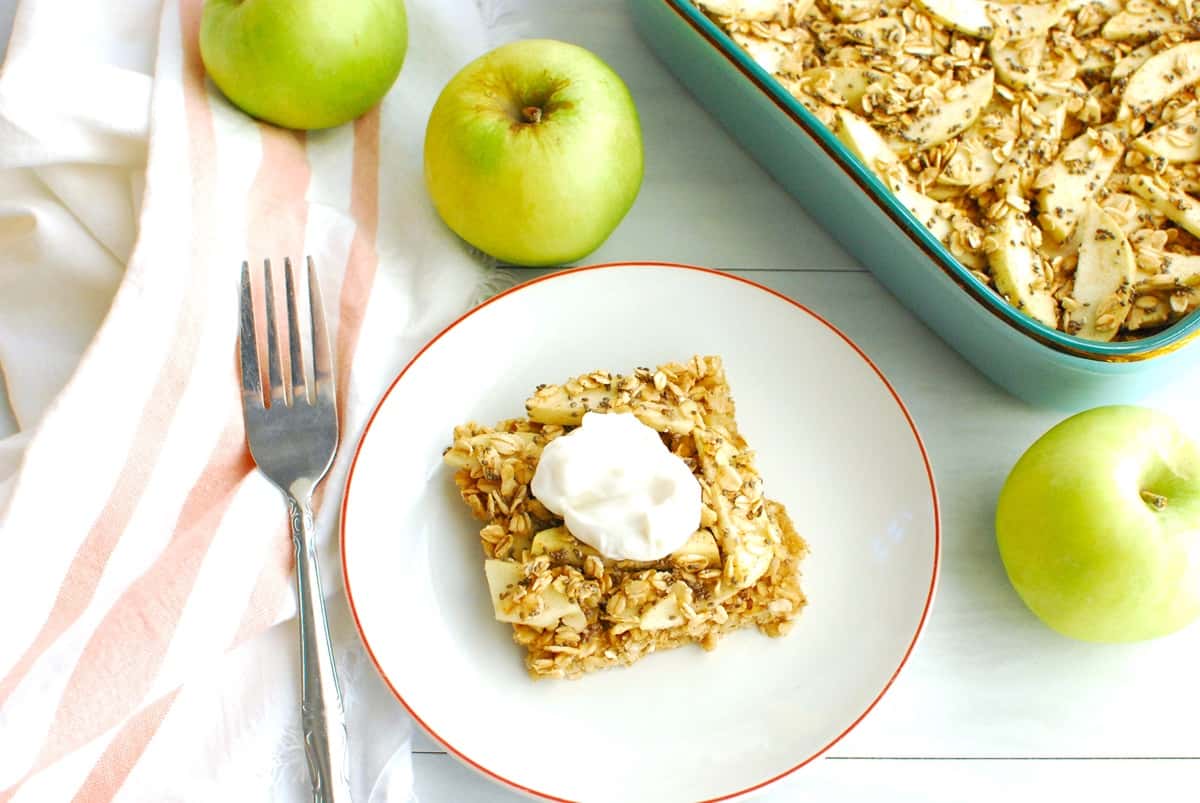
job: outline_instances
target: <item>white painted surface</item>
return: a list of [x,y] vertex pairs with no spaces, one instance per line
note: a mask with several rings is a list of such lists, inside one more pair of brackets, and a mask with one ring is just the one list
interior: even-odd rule
[[[996,389],[914,319],[832,242],[701,110],[630,32],[620,1],[497,3],[487,5],[520,7],[498,17],[497,39],[539,35],[565,38],[596,50],[626,78],[638,102],[647,139],[647,180],[634,211],[593,260],[666,259],[723,267],[762,268],[745,274],[790,295],[830,319],[866,350],[903,396],[925,438],[939,483],[944,527],[942,576],[931,622],[909,665],[879,707],[826,758],[758,796],[769,803],[875,801],[1194,800],[1200,771],[1200,700],[1195,680],[1200,662],[1200,626],[1153,644],[1101,648],[1069,642],[1044,629],[1023,607],[1008,585],[995,548],[991,522],[996,494],[1009,468],[1026,446],[1060,416],[1031,408]],[[512,803],[521,799],[474,774],[426,738],[418,736],[414,764],[421,803]],[[1200,377],[1147,402],[1193,419]],[[0,0],[0,42],[5,42],[15,0]],[[8,430],[0,398],[0,437]],[[785,344],[781,354],[804,346]]]

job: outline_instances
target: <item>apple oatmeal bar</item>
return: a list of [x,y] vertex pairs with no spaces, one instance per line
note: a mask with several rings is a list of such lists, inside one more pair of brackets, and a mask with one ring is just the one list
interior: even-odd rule
[[[629,664],[654,651],[694,642],[711,651],[723,633],[752,624],[768,636],[786,635],[806,601],[799,582],[799,564],[808,549],[780,503],[767,499],[751,453],[737,428],[733,402],[719,356],[697,356],[686,362],[639,369],[627,375],[592,372],[558,385],[540,385],[526,403],[527,418],[506,420],[491,428],[470,423],[458,427],[443,459],[456,470],[454,478],[464,503],[484,525],[479,534],[496,618],[513,625],[514,640],[527,650],[526,664],[532,677],[576,677],[595,669]],[[572,536],[560,519],[533,496],[529,487],[545,444],[577,427],[587,411],[631,413],[658,433],[670,452],[682,459],[700,484],[702,504],[699,527],[680,548],[658,561],[611,560]]]

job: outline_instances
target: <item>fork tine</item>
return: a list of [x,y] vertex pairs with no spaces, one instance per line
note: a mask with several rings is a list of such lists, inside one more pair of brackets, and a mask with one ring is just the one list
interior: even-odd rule
[[312,320],[312,345],[314,382],[317,398],[326,401],[332,401],[334,397],[334,380],[332,369],[329,339],[318,279],[313,259],[310,255],[307,259],[310,305],[310,312]]
[[272,275],[270,260],[266,258],[264,265],[267,329],[269,392],[270,400],[272,404],[277,402],[286,404],[286,390],[282,380],[281,360],[279,350],[277,326],[274,303],[274,295]]
[[285,291],[287,306],[289,353],[292,404],[296,403],[299,398],[308,401],[308,397],[298,321],[294,275],[290,258],[285,257],[284,263],[285,271]]
[[239,360],[241,369],[243,404],[248,407],[262,408],[263,401],[252,295],[248,261],[242,264],[240,296]]

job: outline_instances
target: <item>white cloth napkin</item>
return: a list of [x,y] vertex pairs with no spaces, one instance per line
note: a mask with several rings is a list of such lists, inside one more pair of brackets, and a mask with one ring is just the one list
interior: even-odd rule
[[195,41],[202,0],[125,0],[121,3],[22,0],[0,80],[0,365],[19,432],[0,441],[0,536],[6,570],[0,589],[0,801],[311,800],[298,723],[298,669],[290,552],[282,500],[252,466],[244,446],[235,370],[237,279],[241,260],[313,255],[334,334],[344,447],[326,483],[318,520],[325,578],[348,708],[357,801],[404,801],[411,794],[410,723],[363,654],[341,596],[334,519],[351,447],[381,390],[424,340],[483,293],[493,274],[439,223],[425,195],[421,175],[423,126],[438,91],[456,70],[484,49],[487,9],[469,0],[407,0],[411,44],[401,77],[380,108],[352,125],[303,136],[254,122],[229,105],[204,78]]

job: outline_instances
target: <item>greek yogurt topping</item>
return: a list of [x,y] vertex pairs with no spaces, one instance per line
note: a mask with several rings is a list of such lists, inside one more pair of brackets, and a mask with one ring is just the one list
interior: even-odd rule
[[548,509],[563,518],[570,534],[612,560],[655,561],[681,547],[699,526],[701,510],[701,487],[685,463],[666,448],[657,432],[639,421],[633,414],[587,412],[579,428],[548,443],[543,451],[530,486],[534,496]]

